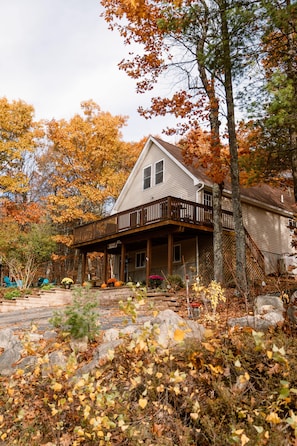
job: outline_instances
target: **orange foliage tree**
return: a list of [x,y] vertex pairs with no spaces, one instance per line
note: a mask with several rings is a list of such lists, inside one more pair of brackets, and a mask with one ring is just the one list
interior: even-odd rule
[[1,218],[7,220],[17,221],[20,225],[24,225],[29,222],[38,222],[43,212],[33,194],[34,170],[35,169],[34,158],[36,150],[43,135],[41,124],[34,121],[34,108],[21,100],[9,102],[6,98],[0,98],[0,164]]
[[123,142],[120,130],[126,123],[126,117],[120,116],[113,116],[109,113],[101,111],[100,107],[92,101],[81,103],[82,115],[77,114],[69,120],[51,121],[47,123],[47,132],[48,144],[47,149],[39,159],[39,165],[44,174],[44,182],[47,186],[46,202],[49,213],[53,222],[64,229],[63,242],[71,243],[70,233],[73,226],[100,218],[106,215],[113,201],[118,195],[140,151],[140,144]]
[[34,108],[21,100],[9,102],[6,98],[1,98],[0,103],[0,189],[1,193],[0,200],[0,256],[7,269],[6,273],[11,274],[23,287],[27,287],[34,279],[38,268],[41,263],[49,260],[54,246],[51,236],[51,229],[44,219],[45,214],[44,209],[40,202],[40,195],[36,193],[37,167],[35,161],[36,152],[40,144],[40,139],[43,135],[41,124],[34,121]]

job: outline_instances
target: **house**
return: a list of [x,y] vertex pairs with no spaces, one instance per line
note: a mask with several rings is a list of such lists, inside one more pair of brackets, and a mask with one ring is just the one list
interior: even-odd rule
[[[185,165],[180,148],[163,140],[150,136],[146,143],[114,206],[112,213],[109,217],[75,228],[73,246],[83,254],[83,270],[86,274],[86,257],[89,252],[103,252],[103,270],[101,280],[105,280],[111,275],[122,281],[147,281],[151,274],[166,275],[178,274],[182,277],[188,276],[190,280],[198,275],[207,283],[213,278],[213,264],[212,183],[205,173],[203,169]],[[295,265],[295,257],[291,242],[294,225],[294,192],[272,188],[268,184],[255,187],[241,189],[242,208],[246,237],[248,274],[251,280],[263,280],[264,275],[285,272],[286,267],[291,263]],[[230,189],[226,186],[223,192],[223,210],[222,214],[225,273],[225,282],[232,281],[234,272],[235,240]]]

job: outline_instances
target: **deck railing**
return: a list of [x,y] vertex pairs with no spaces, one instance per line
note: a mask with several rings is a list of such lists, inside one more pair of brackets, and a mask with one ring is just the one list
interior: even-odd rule
[[[213,212],[212,207],[197,203],[169,196],[116,214],[106,218],[74,228],[74,245],[81,243],[99,239],[111,235],[138,228],[143,228],[149,225],[163,221],[173,221],[195,225],[212,226],[213,220]],[[225,229],[233,229],[234,227],[232,211],[222,210],[222,224]]]

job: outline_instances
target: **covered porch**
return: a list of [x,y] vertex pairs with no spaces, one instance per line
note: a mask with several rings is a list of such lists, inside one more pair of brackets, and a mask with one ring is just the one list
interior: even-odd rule
[[[176,247],[187,243],[191,245],[195,242],[193,249],[197,251],[197,237],[210,240],[213,231],[212,208],[198,203],[169,196],[162,199],[150,202],[97,221],[80,226],[74,229],[73,238],[73,248],[79,249],[83,256],[82,280],[86,280],[86,257],[89,252],[102,252],[104,265],[103,280],[107,282],[110,272],[109,259],[112,254],[118,259],[117,272],[117,279],[125,282],[129,276],[128,266],[131,253],[135,253],[137,265],[141,271],[147,284],[151,274],[155,272],[154,265],[156,258],[162,256],[165,262],[163,266],[168,276],[172,274],[176,265],[176,255],[178,251]],[[228,231],[233,230],[233,219],[232,212],[225,210],[222,213],[223,228]]]

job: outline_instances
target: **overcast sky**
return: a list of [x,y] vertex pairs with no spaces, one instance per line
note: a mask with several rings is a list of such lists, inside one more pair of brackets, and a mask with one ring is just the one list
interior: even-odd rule
[[68,119],[80,111],[80,102],[92,99],[104,110],[114,115],[125,115],[129,117],[128,125],[122,130],[124,141],[137,141],[150,134],[162,136],[166,141],[171,138],[161,134],[163,128],[174,123],[173,118],[159,118],[146,120],[138,115],[137,110],[138,105],[145,106],[149,104],[149,95],[136,95],[136,83],[116,66],[127,55],[127,51],[116,31],[110,32],[100,14],[102,10],[99,0],[0,0],[0,97],[5,97],[9,100],[21,99],[34,106],[36,119]]

